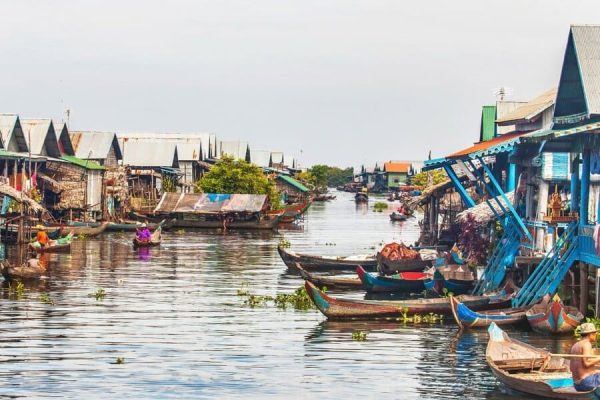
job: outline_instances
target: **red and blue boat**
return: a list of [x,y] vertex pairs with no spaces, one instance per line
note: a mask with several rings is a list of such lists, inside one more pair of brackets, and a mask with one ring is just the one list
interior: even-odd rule
[[546,334],[564,334],[573,332],[576,327],[580,324],[584,316],[577,308],[573,307],[565,306],[558,295],[555,295],[551,302],[547,299],[539,304],[533,306],[527,311],[526,316],[530,326],[535,332]]
[[362,266],[358,266],[356,271],[364,288],[367,292],[386,293],[402,292],[405,293],[415,293],[422,292],[425,288],[425,281],[431,276],[424,272],[406,272],[398,273],[388,276],[372,274],[366,271]]

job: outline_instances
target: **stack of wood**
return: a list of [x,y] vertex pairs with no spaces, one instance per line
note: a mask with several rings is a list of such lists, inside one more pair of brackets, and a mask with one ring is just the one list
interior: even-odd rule
[[106,191],[107,195],[111,195],[116,199],[120,201],[128,200],[129,195],[129,191],[127,177],[127,172],[126,167],[122,166],[117,166],[115,167],[107,168],[105,175],[105,181]]
[[86,202],[86,194],[87,186],[86,171],[84,168],[71,164],[48,161],[46,165],[46,174],[53,180],[60,183],[61,190],[59,194],[59,202],[53,207],[56,209],[84,209]]

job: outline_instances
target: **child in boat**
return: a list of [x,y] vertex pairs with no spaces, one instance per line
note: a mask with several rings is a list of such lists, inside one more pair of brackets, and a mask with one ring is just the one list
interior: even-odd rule
[[583,392],[591,391],[600,386],[600,373],[597,372],[596,366],[600,364],[600,357],[595,356],[592,346],[596,341],[597,333],[594,323],[583,323],[581,326],[581,340],[576,343],[572,348],[570,353],[574,355],[589,355],[590,357],[575,358],[570,361],[570,367],[572,374],[575,390]]
[[141,229],[136,230],[136,234],[138,241],[143,242],[149,242],[151,239],[151,235],[152,235],[149,229],[148,228],[146,223],[142,223]]

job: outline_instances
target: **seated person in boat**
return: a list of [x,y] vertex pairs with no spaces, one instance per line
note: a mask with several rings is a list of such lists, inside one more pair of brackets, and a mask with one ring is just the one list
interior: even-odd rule
[[48,236],[48,235],[45,230],[45,226],[41,225],[38,225],[37,228],[38,230],[36,235],[36,239],[38,243],[39,243],[41,247],[47,247],[52,245],[52,242]]
[[596,342],[597,332],[594,323],[583,323],[581,326],[581,340],[574,345],[571,350],[571,354],[576,355],[589,355],[590,357],[573,358],[570,362],[570,367],[572,374],[575,389],[578,391],[589,391],[593,390],[600,385],[600,373],[597,372],[596,366],[600,364],[600,357],[594,355],[592,344]]
[[148,228],[146,223],[142,223],[141,229],[136,230],[136,236],[139,242],[149,242],[151,239],[152,234]]

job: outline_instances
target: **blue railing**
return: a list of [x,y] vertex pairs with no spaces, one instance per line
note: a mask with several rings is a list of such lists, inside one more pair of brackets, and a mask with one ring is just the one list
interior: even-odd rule
[[563,234],[556,242],[553,248],[544,258],[529,277],[521,289],[513,300],[513,307],[517,307],[534,304],[546,294],[554,294],[571,265],[579,258],[578,222],[573,222],[567,226]]
[[596,254],[595,244],[593,239],[594,227],[593,225],[583,225],[579,227],[578,237],[579,245],[579,260],[583,262],[589,263],[597,267],[600,267],[600,255]]

